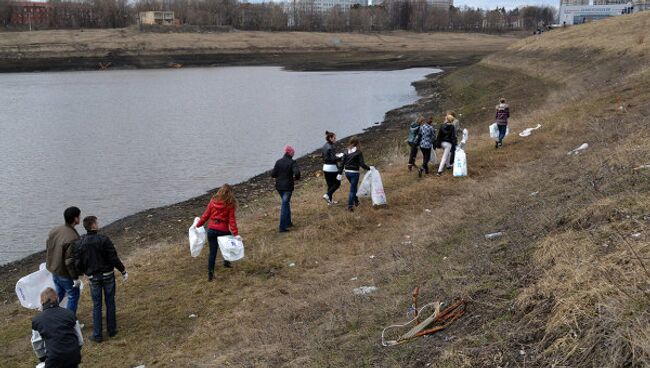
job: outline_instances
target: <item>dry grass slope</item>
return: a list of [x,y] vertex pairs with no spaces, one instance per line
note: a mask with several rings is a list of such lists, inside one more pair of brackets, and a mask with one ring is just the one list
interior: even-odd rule
[[[634,169],[650,163],[650,46],[636,31],[650,20],[650,13],[612,19],[544,34],[540,39],[525,39],[471,67],[459,69],[437,81],[443,94],[442,109],[452,108],[463,113],[462,123],[470,129],[469,178],[418,178],[405,170],[404,130],[386,134],[392,144],[368,151],[368,161],[381,168],[390,206],[372,210],[366,200],[358,212],[348,213],[341,207],[326,208],[322,202],[323,178],[307,178],[293,199],[297,230],[285,236],[274,233],[278,208],[275,194],[262,195],[240,211],[241,230],[247,245],[247,259],[231,271],[219,270],[216,283],[205,283],[205,253],[198,259],[189,258],[184,234],[195,213],[188,213],[175,241],[144,245],[127,260],[133,278],[128,285],[118,285],[119,338],[84,348],[85,366],[244,367],[408,367],[547,366],[638,367],[650,365],[650,274],[650,196],[650,169]],[[380,348],[379,335],[383,326],[404,319],[413,286],[422,286],[422,299],[451,301],[461,296],[470,302],[467,315],[443,333],[397,348]],[[3,367],[30,367],[34,361],[27,342],[29,313],[12,304],[0,307]],[[486,133],[497,97],[508,97],[513,110],[512,133],[540,123],[544,127],[526,139],[512,134],[503,150],[495,151]],[[376,285],[380,291],[368,297],[353,296],[351,290],[359,285]],[[79,315],[89,323],[90,301],[85,293]],[[502,230],[506,236],[494,241],[485,240],[484,233]],[[591,147],[578,156],[566,153],[586,141]],[[600,42],[596,34],[608,35]]]

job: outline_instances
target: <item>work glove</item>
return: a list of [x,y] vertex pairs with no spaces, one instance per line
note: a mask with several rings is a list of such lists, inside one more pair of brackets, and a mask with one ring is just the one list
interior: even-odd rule
[[240,235],[236,235],[235,238],[236,239],[240,241],[242,241],[242,237]]
[[339,175],[338,174],[336,178],[338,181],[342,181],[342,175],[340,174]]
[[335,155],[337,158],[342,158],[344,155],[344,153],[339,153]]
[[76,279],[74,280],[73,281],[73,288],[79,288],[81,285],[81,280],[77,279]]
[[128,272],[124,271],[126,272],[122,273],[123,278],[123,282],[127,282],[129,277]]

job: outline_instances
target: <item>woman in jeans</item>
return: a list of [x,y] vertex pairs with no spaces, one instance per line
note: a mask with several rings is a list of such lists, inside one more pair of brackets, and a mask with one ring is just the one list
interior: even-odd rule
[[338,179],[339,168],[338,167],[338,163],[341,159],[341,157],[335,153],[336,134],[332,132],[326,131],[326,142],[322,149],[322,154],[324,163],[323,166],[323,171],[327,186],[327,193],[322,196],[329,205],[335,204],[333,199],[333,195],[340,187],[341,183]]
[[[208,221],[208,229],[207,233],[210,250],[208,262],[208,281],[212,281],[214,277],[215,260],[219,246],[218,241],[218,237],[222,236],[233,235],[239,237],[238,232],[235,215],[237,203],[232,187],[225,183],[212,198],[196,226],[201,227]],[[224,260],[224,267],[231,268],[231,265],[229,261]]]
[[[356,137],[351,137],[348,148],[344,154],[341,167],[339,173],[339,175],[344,172],[347,179],[350,183],[350,189],[348,201],[348,210],[353,211],[355,206],[359,206],[359,201],[357,196],[357,192],[360,175],[360,168],[364,168],[366,170],[370,170],[370,167],[365,163],[363,155],[359,148],[359,139]],[[342,179],[340,175],[338,179]]]
[[508,120],[510,116],[509,106],[504,98],[501,98],[499,105],[496,106],[496,122],[499,132],[498,140],[495,145],[495,148],[499,149],[498,148],[503,146],[503,140],[506,135],[508,124]]
[[423,173],[428,175],[429,171],[429,162],[431,157],[432,149],[434,148],[435,138],[435,130],[432,125],[432,118],[430,118],[420,127],[419,134],[419,145],[421,150],[423,154],[423,162],[421,167],[418,172],[419,177],[422,177]]
[[411,171],[415,164],[417,154],[419,146],[419,137],[420,127],[425,121],[424,117],[419,116],[416,121],[412,122],[409,128],[409,132],[407,142],[410,148],[408,166],[408,170]]
[[442,158],[438,169],[437,176],[441,176],[445,168],[451,168],[450,158],[451,156],[451,149],[456,146],[457,142],[456,129],[454,125],[454,119],[452,115],[447,115],[444,122],[440,127],[436,141],[436,148],[443,148],[443,153]]

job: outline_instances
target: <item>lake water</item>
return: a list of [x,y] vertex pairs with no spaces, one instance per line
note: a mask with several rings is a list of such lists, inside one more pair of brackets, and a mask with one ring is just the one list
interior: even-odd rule
[[386,111],[416,101],[417,95],[410,83],[438,70],[423,68],[395,71],[329,72],[288,72],[276,67],[228,67],[170,70],[137,70],[127,71],[0,74],[0,265],[45,249],[45,239],[50,228],[63,222],[62,211],[71,204],[80,207],[83,216],[94,214],[105,224],[145,209],[175,203],[201,194],[226,182],[237,183],[271,168],[286,143],[292,143],[299,157],[323,145],[325,129],[333,131],[340,137],[356,133],[382,120]]

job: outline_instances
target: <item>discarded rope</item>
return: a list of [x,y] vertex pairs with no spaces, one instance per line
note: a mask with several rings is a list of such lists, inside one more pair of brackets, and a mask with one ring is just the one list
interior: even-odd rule
[[[393,324],[383,329],[381,334],[382,344],[384,347],[401,345],[410,342],[419,337],[434,334],[445,329],[449,326],[456,320],[465,314],[465,310],[466,302],[462,299],[458,301],[441,311],[443,303],[439,302],[435,302],[424,305],[421,309],[417,309],[417,300],[419,292],[419,287],[413,290],[413,305],[410,310],[415,310],[415,314],[414,318],[407,322],[400,324]],[[385,337],[386,330],[407,327],[414,322],[417,323],[408,332],[402,335],[396,340],[386,340]],[[427,318],[420,322],[420,314],[426,309],[434,306],[434,312]]]

